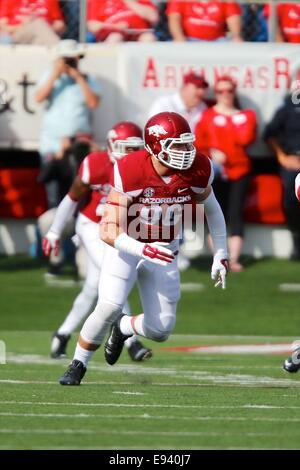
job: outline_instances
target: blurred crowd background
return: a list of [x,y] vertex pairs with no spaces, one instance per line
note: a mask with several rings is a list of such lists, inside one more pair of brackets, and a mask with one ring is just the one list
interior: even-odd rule
[[[0,45],[4,48],[32,45],[49,47],[55,49],[55,56],[48,70],[42,71],[34,93],[35,102],[45,105],[38,153],[35,149],[19,150],[8,145],[0,150],[0,215],[8,228],[8,219],[40,218],[35,235],[37,239],[47,231],[52,221],[48,210],[56,207],[66,193],[84,156],[91,150],[104,147],[107,142],[95,142],[92,126],[93,114],[105,101],[101,79],[81,71],[81,61],[88,47],[98,43],[106,44],[108,48],[123,42],[140,42],[145,43],[166,42],[194,43],[215,42],[227,44],[226,54],[230,56],[231,43],[300,43],[300,2],[241,2],[157,0],[0,0]],[[238,82],[228,74],[222,74],[212,84],[202,75],[193,71],[184,74],[178,91],[160,96],[145,113],[149,116],[157,112],[168,110],[179,112],[187,118],[196,137],[196,146],[200,151],[209,153],[215,168],[215,190],[224,210],[228,223],[232,270],[238,272],[244,270],[239,258],[243,249],[245,222],[287,227],[292,239],[291,259],[300,260],[300,207],[294,195],[294,178],[300,170],[300,120],[299,103],[292,100],[293,90],[288,89],[283,101],[263,128],[260,137],[268,147],[269,155],[259,159],[252,159],[247,148],[258,140],[258,118],[256,109],[240,105]],[[1,253],[14,253],[1,230]],[[4,100],[0,105],[0,115],[9,109],[10,103]],[[31,254],[39,255],[39,242],[31,245]],[[0,77],[6,66],[5,60],[1,60]],[[31,173],[24,173],[25,168],[31,168]],[[52,269],[52,275],[60,270]]]
[[258,2],[254,3],[243,1],[219,1],[213,2],[166,0],[23,0],[0,0],[0,43],[5,44],[42,44],[51,45],[60,39],[73,39],[83,42],[103,42],[114,43],[122,41],[207,41],[224,40],[262,42],[270,41],[299,43],[300,39],[299,24],[300,4],[296,2]]

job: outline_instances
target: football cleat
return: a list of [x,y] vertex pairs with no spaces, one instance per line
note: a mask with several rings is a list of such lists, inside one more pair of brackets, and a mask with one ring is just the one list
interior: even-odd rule
[[151,349],[148,348],[143,345],[140,341],[136,340],[128,347],[128,353],[130,357],[133,361],[139,362],[152,357],[153,354]]
[[115,364],[119,358],[124,347],[124,343],[131,335],[125,335],[121,332],[120,328],[120,324],[121,318],[125,315],[121,315],[113,324],[111,330],[110,335],[105,345],[104,350],[106,362],[111,365]]
[[71,335],[64,335],[60,334],[57,332],[55,332],[52,337],[51,350],[51,357],[56,359],[65,358],[66,356],[66,349],[69,339],[70,341]]
[[67,370],[66,371],[63,376],[60,377],[59,382],[62,385],[76,386],[80,385],[81,381],[84,376],[86,372],[86,368],[81,361],[76,360],[74,359],[69,365]]
[[[290,356],[289,358],[284,361],[283,365],[283,369],[288,372],[291,373],[296,373],[300,368],[300,363],[298,358],[299,354],[296,356],[295,357],[293,353],[293,356]],[[296,360],[297,358],[297,363],[293,362],[293,357],[294,356]],[[300,349],[298,349],[298,352],[300,352]]]

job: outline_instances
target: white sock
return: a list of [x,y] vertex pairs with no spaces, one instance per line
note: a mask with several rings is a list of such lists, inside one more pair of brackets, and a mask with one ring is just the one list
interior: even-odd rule
[[73,360],[77,360],[82,362],[86,368],[88,363],[95,351],[87,350],[83,348],[77,343],[75,351]]
[[[144,314],[140,314],[140,315],[133,317],[123,316],[121,320],[120,325],[121,332],[125,335],[130,335],[137,334],[146,337],[143,327]],[[134,324],[134,328],[133,329],[132,323]]]
[[[135,342],[137,341],[137,336],[135,335],[131,335],[125,342],[125,346],[128,348]],[[130,307],[127,301],[126,302],[123,308],[122,313],[131,317],[131,312]]]

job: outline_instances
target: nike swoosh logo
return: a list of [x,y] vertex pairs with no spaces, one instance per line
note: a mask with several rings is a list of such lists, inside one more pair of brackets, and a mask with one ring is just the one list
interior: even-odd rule
[[188,190],[190,188],[186,187],[188,188],[182,188],[184,189],[180,188],[182,189],[178,189],[178,193],[180,193]]

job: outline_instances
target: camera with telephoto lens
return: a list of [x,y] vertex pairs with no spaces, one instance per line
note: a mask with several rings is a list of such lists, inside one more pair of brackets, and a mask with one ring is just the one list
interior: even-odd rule
[[77,68],[77,62],[76,58],[72,57],[65,57],[64,60],[65,64],[73,68]]

